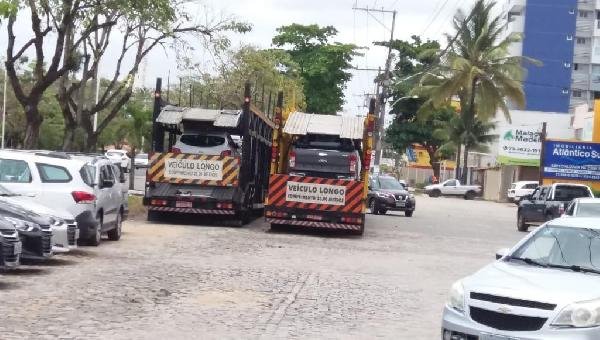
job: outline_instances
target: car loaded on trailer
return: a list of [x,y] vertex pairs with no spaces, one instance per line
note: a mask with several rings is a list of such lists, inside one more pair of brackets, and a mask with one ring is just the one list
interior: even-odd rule
[[[161,108],[162,102],[159,95],[156,96],[153,138],[153,151],[150,156],[144,201],[148,209],[148,218],[152,219],[163,213],[182,213],[202,215],[224,215],[232,218],[235,224],[239,226],[245,224],[254,210],[262,209],[268,182],[272,130],[275,124],[268,116],[251,103],[250,88],[247,84],[241,110],[223,110],[166,106]],[[164,131],[168,132],[168,146],[164,147]]]
[[366,206],[365,201],[368,191],[369,171],[375,117],[372,113],[374,108],[374,100],[368,118],[312,114],[297,112],[290,113],[288,117],[284,117],[282,110],[283,99],[280,93],[276,115],[276,128],[273,134],[273,142],[269,191],[265,209],[266,220],[273,226],[291,225],[320,228],[349,230],[359,234],[364,232]]

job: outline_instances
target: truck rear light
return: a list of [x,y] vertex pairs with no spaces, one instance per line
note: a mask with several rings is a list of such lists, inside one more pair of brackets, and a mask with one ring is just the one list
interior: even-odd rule
[[288,160],[289,162],[289,166],[290,168],[294,168],[296,164],[296,155],[295,151],[291,151],[289,154]]
[[266,211],[265,214],[268,217],[283,218],[288,217],[288,214],[284,212],[272,211]]
[[225,150],[220,153],[221,158],[222,157],[231,157],[232,155],[232,151],[230,150]]
[[349,162],[349,169],[351,173],[355,173],[356,172],[357,158],[355,154],[350,154],[348,158]]
[[312,220],[321,221],[323,220],[323,216],[317,215],[306,215],[306,219]]
[[233,209],[233,203],[217,203],[216,205],[217,209]]
[[171,150],[172,153],[176,153],[177,154],[181,153],[181,150],[180,149],[176,147],[172,147]]
[[151,201],[151,205],[156,206],[166,206],[168,205],[168,201],[166,200],[156,199],[152,199]]
[[342,217],[341,220],[342,223],[356,224],[360,224],[362,223],[362,219],[361,218],[347,217]]
[[96,198],[94,194],[83,191],[73,191],[72,194],[73,199],[74,199],[77,204],[89,204],[94,203]]

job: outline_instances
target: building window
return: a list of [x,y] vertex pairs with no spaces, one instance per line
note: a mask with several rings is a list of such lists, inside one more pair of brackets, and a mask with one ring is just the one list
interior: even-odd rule
[[582,96],[582,91],[580,90],[573,90],[572,92],[572,96],[575,98],[581,98]]
[[564,62],[564,67],[567,68],[571,68],[571,63],[569,62]]
[[567,35],[567,38],[566,36],[567,41],[572,41],[573,40],[573,36],[571,35]]
[[584,45],[582,44],[586,44],[586,38],[577,38],[577,44]]
[[579,13],[579,17],[582,18],[588,18],[589,12],[589,11],[580,10]]
[[573,66],[573,68],[575,71],[579,70],[579,64],[577,63],[576,62]]
[[565,88],[562,89],[562,94],[567,95],[569,94],[569,89]]
[[575,14],[575,9],[571,8],[569,11],[569,14],[573,14],[571,15]]

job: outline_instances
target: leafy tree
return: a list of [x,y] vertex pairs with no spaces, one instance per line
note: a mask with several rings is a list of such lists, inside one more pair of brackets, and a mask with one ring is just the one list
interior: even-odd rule
[[359,55],[357,46],[352,44],[344,44],[330,41],[339,32],[332,26],[321,27],[317,25],[309,25],[291,24],[277,29],[278,34],[273,38],[273,43],[276,47],[285,48],[299,68],[299,72],[304,81],[304,96],[306,100],[306,111],[325,114],[334,114],[342,109],[344,102],[343,92],[346,87],[346,83],[351,79],[351,73],[347,71],[352,68],[351,62],[354,56]]
[[390,97],[392,104],[390,113],[396,117],[386,132],[386,140],[397,152],[402,153],[413,144],[419,144],[427,150],[435,177],[439,177],[440,167],[440,161],[449,155],[438,152],[439,148],[448,141],[445,138],[434,134],[435,127],[446,125],[456,113],[451,107],[432,109],[422,115],[417,114],[422,108],[427,99],[420,96],[414,96],[412,92],[414,88],[418,84],[419,76],[434,65],[435,61],[434,52],[439,50],[439,44],[435,41],[422,41],[420,37],[412,36],[411,41],[397,40],[391,42],[379,42],[375,44],[391,47],[399,56],[394,68]]
[[510,121],[510,114],[507,102],[509,100],[518,106],[524,106],[525,99],[521,81],[525,72],[521,64],[525,61],[536,62],[527,58],[509,56],[508,48],[512,43],[520,41],[521,35],[512,35],[502,40],[504,31],[502,18],[491,14],[495,1],[478,0],[467,17],[460,10],[454,18],[454,28],[458,39],[453,41],[454,35],[448,37],[450,47],[448,53],[435,68],[422,77],[419,92],[427,95],[432,106],[437,107],[446,105],[453,96],[458,96],[461,104],[461,125],[465,130],[462,143],[464,147],[463,173],[463,181],[466,181],[468,154],[474,129],[478,128],[478,122],[484,122],[495,114],[500,109]]
[[465,121],[465,116],[461,115],[455,115],[444,125],[438,125],[434,133],[436,137],[442,140],[446,140],[446,143],[442,144],[438,151],[442,153],[450,154],[454,154],[460,146],[464,144],[468,149],[483,152],[488,151],[488,144],[497,139],[497,136],[492,133],[496,124],[489,122],[483,121],[477,118],[473,122]]

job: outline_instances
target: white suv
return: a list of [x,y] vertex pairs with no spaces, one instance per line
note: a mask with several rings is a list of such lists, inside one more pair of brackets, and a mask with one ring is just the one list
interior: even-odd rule
[[121,236],[122,221],[126,216],[128,210],[126,190],[122,186],[124,179],[117,166],[104,156],[68,155],[64,153],[0,150],[0,183],[10,191],[30,197],[34,201],[56,210],[64,209],[75,217],[80,233],[79,240],[91,245],[98,245],[101,241],[101,233],[107,233],[110,240],[118,240]]

